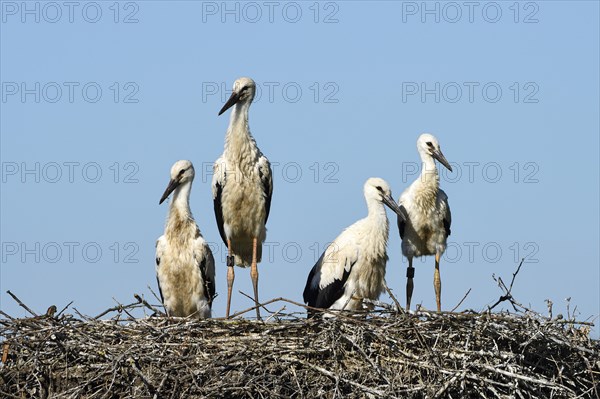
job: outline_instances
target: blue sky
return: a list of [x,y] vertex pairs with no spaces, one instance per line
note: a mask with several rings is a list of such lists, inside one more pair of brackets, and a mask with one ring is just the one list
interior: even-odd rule
[[[476,2],[467,7],[461,2],[226,2],[167,1],[46,3],[1,1],[1,17],[1,240],[0,309],[14,316],[26,315],[5,292],[9,289],[40,313],[53,303],[60,308],[71,301],[82,313],[94,315],[118,302],[131,302],[134,293],[149,294],[148,285],[155,289],[154,242],[162,233],[168,206],[157,203],[169,179],[169,168],[177,159],[191,159],[197,170],[190,203],[195,217],[217,260],[217,297],[214,316],[224,315],[226,292],[224,253],[213,214],[210,184],[212,162],[221,154],[229,115],[217,116],[236,77],[251,76],[262,93],[250,109],[250,126],[259,146],[274,165],[274,192],[267,239],[269,248],[259,268],[261,300],[283,296],[300,302],[307,274],[322,250],[342,229],[367,214],[361,186],[368,177],[379,176],[389,181],[396,199],[415,177],[419,159],[415,145],[419,133],[435,133],[455,171],[442,173],[441,185],[448,194],[453,215],[452,237],[441,265],[443,309],[452,309],[470,287],[472,291],[460,308],[482,309],[500,296],[491,274],[509,280],[521,256],[527,258],[513,289],[517,300],[545,313],[545,298],[554,301],[554,313],[566,313],[566,297],[582,319],[600,315],[599,227],[599,6],[594,1]],[[404,304],[406,262],[401,256],[399,235],[391,222],[387,282]],[[413,302],[434,309],[433,258],[417,260]],[[239,291],[252,293],[249,270],[237,270],[232,307],[238,311],[252,305]]]

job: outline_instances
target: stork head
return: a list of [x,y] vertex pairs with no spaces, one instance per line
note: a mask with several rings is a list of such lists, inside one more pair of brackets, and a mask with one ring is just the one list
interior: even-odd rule
[[193,165],[190,161],[186,160],[178,160],[172,167],[170,173],[170,180],[168,185],[159,202],[160,205],[177,187],[183,184],[193,181],[195,175],[195,171]]
[[364,193],[368,202],[374,200],[384,204],[397,214],[401,219],[406,220],[408,216],[405,209],[400,207],[394,200],[392,197],[392,193],[389,185],[386,181],[380,178],[373,177],[367,180],[364,186]]
[[223,114],[225,111],[237,103],[245,103],[250,104],[253,100],[255,95],[256,89],[256,85],[254,81],[250,78],[246,77],[241,77],[234,82],[233,87],[233,91],[230,97],[219,112],[218,116],[219,115]]
[[425,133],[421,134],[417,141],[417,148],[420,153],[428,155],[439,161],[443,165],[452,172],[452,168],[442,152],[438,141],[435,136]]

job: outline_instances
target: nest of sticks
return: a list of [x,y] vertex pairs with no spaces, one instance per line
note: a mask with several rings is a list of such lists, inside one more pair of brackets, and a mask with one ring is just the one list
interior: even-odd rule
[[[285,305],[263,322],[238,318],[199,320],[168,318],[159,309],[136,295],[136,302],[114,307],[93,318],[78,314],[70,315],[51,307],[45,315],[37,315],[15,297],[33,315],[29,318],[14,318],[0,311],[0,343],[2,350],[0,369],[0,397],[101,398],[257,397],[310,398],[318,397],[475,398],[600,398],[600,342],[589,338],[591,323],[542,315],[517,308],[518,312],[446,312],[441,314],[421,310],[411,314],[400,311],[398,306],[372,301],[369,313],[343,313],[334,318],[305,319],[305,314],[283,313],[286,304],[303,305],[280,298],[265,303],[263,307]],[[153,316],[133,317],[141,309],[151,309]],[[507,290],[500,300],[517,304]]]

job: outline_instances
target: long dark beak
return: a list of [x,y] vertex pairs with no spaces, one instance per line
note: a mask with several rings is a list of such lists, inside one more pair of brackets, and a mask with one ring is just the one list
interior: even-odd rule
[[434,150],[432,154],[432,156],[436,159],[449,170],[452,171],[452,168],[447,160],[443,154],[440,150]]
[[238,93],[234,91],[231,95],[227,102],[226,102],[222,108],[219,112],[219,116],[224,113],[224,112],[235,104],[239,101],[239,93]]
[[406,211],[403,207],[401,207],[395,202],[393,198],[389,197],[390,196],[383,195],[383,201],[385,205],[386,205],[400,217],[403,221],[407,221],[408,217],[408,215]]
[[180,184],[180,182],[176,180],[170,180],[169,184],[168,185],[159,202],[159,205],[163,203],[168,197]]

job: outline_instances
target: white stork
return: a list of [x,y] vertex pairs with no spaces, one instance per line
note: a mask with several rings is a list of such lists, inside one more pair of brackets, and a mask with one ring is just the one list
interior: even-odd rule
[[[389,231],[389,223],[383,203],[391,209],[402,219],[406,216],[393,199],[388,183],[379,178],[369,178],[364,185],[364,194],[368,209],[368,215],[344,230],[326,249],[310,272],[303,294],[304,301],[311,307],[322,308],[356,310],[361,308],[363,298],[376,300],[384,289],[384,281],[386,265],[388,258],[386,251]],[[309,310],[309,317],[314,313]]]
[[451,215],[447,196],[444,191],[439,188],[439,177],[434,158],[452,172],[452,168],[443,154],[437,139],[432,134],[422,134],[417,141],[417,148],[422,161],[422,170],[420,175],[401,195],[399,199],[399,205],[407,211],[408,220],[398,218],[398,225],[401,238],[403,255],[408,258],[407,279],[407,311],[410,307],[413,285],[414,269],[412,265],[413,257],[435,255],[434,287],[436,295],[437,310],[441,312],[441,283],[439,269],[440,259],[446,248],[447,237],[450,235]]
[[229,318],[232,289],[235,276],[234,265],[245,267],[250,266],[256,307],[256,315],[260,320],[260,313],[258,305],[258,276],[257,263],[261,261],[262,244],[266,237],[266,224],[269,214],[273,187],[271,167],[267,158],[262,154],[250,132],[248,121],[249,108],[255,96],[256,86],[253,80],[243,76],[234,82],[232,95],[220,111],[219,116],[233,106],[225,140],[224,152],[214,165],[212,187],[215,215],[221,237],[228,248],[227,267],[228,297],[227,301],[226,316]]
[[171,201],[164,234],[156,242],[156,268],[159,291],[168,316],[184,317],[193,316],[201,318],[207,318],[211,316],[212,301],[215,295],[215,267],[212,253],[194,220],[189,205],[189,200],[191,188],[195,173],[192,163],[186,160],[180,160],[173,165],[170,172],[170,181],[158,204],[161,204],[173,192],[173,197]]

